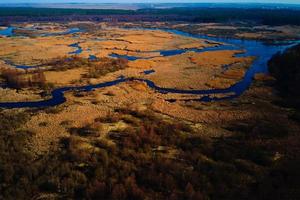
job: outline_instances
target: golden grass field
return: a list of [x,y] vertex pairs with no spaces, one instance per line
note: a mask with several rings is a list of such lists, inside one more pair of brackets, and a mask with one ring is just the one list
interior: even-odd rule
[[[84,51],[77,56],[85,58],[92,54],[98,57],[106,57],[112,53],[141,57],[145,58],[128,62],[127,68],[96,78],[83,78],[89,71],[84,67],[77,67],[63,71],[45,68],[44,73],[47,83],[51,83],[54,88],[66,86],[93,84],[114,80],[121,75],[138,78],[146,78],[155,82],[158,86],[181,89],[197,89],[226,88],[234,84],[241,79],[254,58],[250,57],[244,58],[233,57],[238,51],[215,51],[199,53],[191,51],[178,55],[166,57],[160,56],[158,50],[201,48],[218,45],[217,43],[209,43],[201,39],[193,39],[161,31],[151,30],[130,30],[112,27],[107,27],[88,33],[78,33],[79,38],[70,35],[39,37],[0,38],[0,59],[9,60],[16,64],[36,65],[52,59],[64,56],[70,56],[69,53],[77,49],[68,45],[78,42]],[[182,100],[200,98],[202,95],[161,94],[149,88],[143,83],[133,81],[110,87],[96,90],[88,93],[69,92],[65,94],[68,102],[45,111],[38,112],[22,127],[35,133],[29,145],[30,149],[37,155],[43,154],[56,147],[60,138],[69,136],[68,127],[82,127],[93,121],[100,116],[104,116],[115,111],[114,109],[124,107],[135,110],[145,110],[149,109],[167,118],[174,118],[193,123],[195,128],[201,133],[206,134],[219,135],[215,132],[221,128],[216,125],[221,124],[225,121],[236,119],[245,119],[253,116],[258,117],[261,113],[250,111],[245,105],[245,109],[231,107],[231,103],[216,103],[214,108],[202,103],[189,103]],[[40,95],[41,90],[35,88],[18,90],[12,89],[0,89],[0,101],[17,101],[38,100],[43,99]],[[58,24],[50,24],[42,26],[42,31],[59,32],[65,31],[65,27]],[[124,129],[128,124],[120,122],[103,128],[107,132],[112,128]],[[142,71],[151,69],[155,70],[154,74],[145,75]],[[1,69],[14,67],[1,62]],[[167,99],[178,99],[171,104]],[[223,68],[226,65],[231,65],[227,69]],[[102,134],[102,139],[109,140]],[[225,110],[221,109],[225,104]]]

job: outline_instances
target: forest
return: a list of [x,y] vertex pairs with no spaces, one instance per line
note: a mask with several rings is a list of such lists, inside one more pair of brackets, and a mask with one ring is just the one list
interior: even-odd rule
[[0,22],[5,23],[9,21],[61,21],[84,20],[90,19],[92,20],[103,21],[107,17],[112,17],[119,21],[163,21],[167,20],[174,21],[205,22],[220,22],[243,21],[252,21],[267,25],[281,25],[285,24],[296,25],[300,25],[300,10],[274,9],[263,9],[253,8],[249,9],[245,8],[184,8],[156,9],[123,10],[113,10],[81,9],[67,9],[45,8],[12,8],[0,7],[0,14],[1,17]]
[[[227,128],[237,133],[231,138],[210,139],[196,135],[188,124],[174,121],[168,122],[158,117],[150,111],[136,112],[125,109],[118,109],[109,116],[97,118],[93,123],[81,128],[69,127],[70,137],[61,139],[61,149],[50,153],[44,156],[36,158],[26,151],[25,142],[35,133],[28,133],[18,127],[28,119],[29,115],[34,115],[34,110],[29,114],[20,113],[6,114],[1,114],[0,123],[1,132],[0,139],[0,199],[30,199],[38,194],[43,194],[49,198],[86,199],[145,199],[149,198],[174,200],[183,199],[292,199],[300,194],[297,188],[297,178],[299,159],[295,159],[299,153],[298,144],[289,137],[289,131],[283,126],[272,124],[271,119],[262,123],[251,122],[246,126],[241,123],[233,124]],[[113,131],[109,133],[109,137],[117,145],[113,145],[105,140],[98,139],[101,134],[102,124],[116,122],[123,120],[132,125],[131,127],[119,132]],[[286,157],[279,162],[271,155],[279,149],[285,150],[287,145],[289,146]],[[54,109],[46,109],[45,112],[52,113]],[[69,126],[67,122],[62,122],[65,126]],[[48,124],[40,124],[41,127]]]
[[269,62],[269,70],[272,75],[276,78],[276,86],[284,100],[284,104],[287,106],[291,106],[296,108],[300,111],[300,59],[299,61],[300,55],[300,45],[296,45],[282,53],[277,53]]

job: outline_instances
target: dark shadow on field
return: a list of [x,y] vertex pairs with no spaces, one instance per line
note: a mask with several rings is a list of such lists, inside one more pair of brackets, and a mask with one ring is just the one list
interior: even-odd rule
[[[27,150],[26,143],[34,133],[25,132],[17,128],[26,121],[28,116],[19,113],[7,114],[2,114],[0,120],[1,131],[0,140],[0,152],[1,156],[0,167],[0,197],[6,199],[40,197],[44,192],[58,198],[101,199],[143,199],[147,197],[161,199],[297,199],[300,194],[299,185],[300,143],[299,136],[289,124],[276,123],[275,119],[233,121],[223,126],[234,134],[229,137],[210,138],[199,135],[189,124],[173,120],[166,121],[150,111],[139,112],[126,109],[118,109],[108,116],[98,118],[92,123],[80,128],[70,128],[71,136],[61,140],[61,148],[43,156],[36,158]],[[99,139],[103,124],[113,124],[122,120],[131,126],[123,130],[110,131],[107,136],[116,145],[111,145],[109,141]]]

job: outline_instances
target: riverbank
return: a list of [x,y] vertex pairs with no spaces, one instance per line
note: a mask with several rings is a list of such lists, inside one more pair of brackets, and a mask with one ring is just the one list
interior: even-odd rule
[[140,23],[136,22],[130,22],[126,23],[119,23],[118,26],[129,28],[141,27],[146,28],[174,29],[192,34],[198,34],[207,35],[213,37],[217,37],[246,40],[254,40],[263,42],[267,44],[271,44],[275,42],[296,41],[300,39],[300,26],[285,25],[281,26],[260,25],[260,24],[254,23],[250,25],[247,23],[240,22],[240,23],[189,23],[155,22]]
[[[267,62],[272,55],[289,47],[276,44],[266,45],[258,41],[217,38],[200,35],[193,35],[175,30],[134,30],[109,28],[74,34],[43,36],[44,40],[37,38],[9,38],[10,56],[13,61],[30,61],[30,54],[20,52],[14,46],[26,46],[35,58],[46,56],[55,58],[48,60],[33,60],[31,65],[38,61],[42,64],[34,68],[21,69],[6,62],[1,62],[1,87],[6,87],[0,90],[0,152],[1,158],[0,171],[5,171],[0,181],[0,199],[44,198],[73,199],[204,199],[242,199],[246,197],[250,199],[297,199],[298,192],[299,137],[300,125],[292,116],[294,111],[277,104],[281,99],[273,88],[275,79],[267,75]],[[39,52],[35,54],[35,50],[41,51],[42,42],[38,42],[34,49],[29,49],[32,40],[49,42],[56,45],[45,46],[53,53],[46,55],[47,51]],[[66,57],[55,57],[61,49],[65,49]],[[19,89],[8,88],[6,83],[27,83],[14,85]],[[117,57],[131,55],[132,61]],[[117,58],[100,57],[115,53]],[[60,42],[66,37],[64,45],[58,46],[56,39]],[[79,49],[83,50],[74,55],[68,54]],[[157,41],[161,42],[157,46],[153,45]],[[3,76],[3,67],[7,70]],[[120,35],[114,30],[120,30]]]
[[[118,77],[131,77],[135,80],[145,82],[150,87],[161,93],[195,94],[197,99],[199,96],[205,101],[217,100],[219,94],[225,94],[219,99],[224,99],[237,97],[243,93],[250,85],[255,74],[262,72],[266,72],[266,64],[269,58],[276,52],[287,48],[287,46],[277,45],[266,45],[260,42],[214,37],[199,35],[194,35],[175,30],[133,29],[111,29],[101,29],[101,37],[107,39],[98,41],[97,45],[104,45],[103,49],[107,52],[105,55],[114,53],[117,56],[123,57],[119,49],[105,47],[105,45],[116,45],[122,43],[126,44],[122,51],[127,52],[135,52],[138,56],[128,64],[129,68],[115,73],[104,78],[90,80],[84,79],[86,69],[82,69],[77,77],[70,77],[72,83],[81,83],[80,86],[71,85],[65,88],[56,89],[52,91],[52,99],[41,102],[20,102],[19,107],[32,105],[47,106],[65,102],[63,92],[71,90],[84,89],[89,89],[108,86],[129,80],[114,80]],[[67,54],[74,53],[80,56],[87,56],[87,52],[91,53],[95,53],[95,59],[99,55],[93,50],[93,46],[86,46],[82,47],[83,43],[91,38],[90,34],[79,34],[81,43],[75,42],[75,38],[67,33],[66,36],[61,36],[43,37],[42,41],[50,39],[57,42],[56,39],[70,38],[73,42],[66,47],[76,47],[77,51],[69,51]],[[137,50],[141,43],[150,43],[160,38],[160,46],[152,47],[148,45],[146,49]],[[140,53],[144,54],[146,52],[156,52],[160,54],[158,57],[148,58],[141,57]],[[139,71],[141,67],[144,70],[154,70],[155,73],[145,74]],[[51,73],[45,72],[45,74],[50,76],[49,81],[52,85],[51,78],[55,72]],[[10,107],[18,104],[8,104],[2,103],[3,106]],[[93,32],[91,37],[99,37],[99,33]],[[174,77],[182,81],[173,84]],[[206,59],[206,55],[211,54],[211,59]],[[139,62],[143,59],[149,60],[146,62]],[[115,30],[118,30],[119,34],[114,34]],[[137,65],[133,62],[138,62],[140,66],[136,67]],[[20,38],[16,39],[21,41],[25,39]],[[88,83],[92,83],[91,85],[83,86]],[[234,51],[237,47],[240,51]],[[60,86],[61,88],[62,84],[55,82]],[[223,55],[217,57],[218,53]],[[29,58],[25,53],[25,58]],[[177,40],[174,44],[173,40]],[[19,56],[15,58],[23,58]],[[47,75],[45,78],[47,83]],[[167,49],[175,48],[171,50]]]
[[[42,109],[0,109],[0,126],[7,130],[18,131],[5,141],[13,141],[19,148],[13,150],[3,149],[6,153],[2,159],[7,163],[13,163],[11,173],[16,173],[15,169],[23,169],[25,161],[27,169],[43,170],[46,165],[52,176],[60,177],[56,169],[61,166],[70,166],[66,168],[58,168],[65,173],[74,175],[64,183],[51,181],[52,185],[71,183],[80,177],[84,180],[88,180],[89,174],[93,174],[89,180],[79,184],[83,190],[89,191],[89,195],[97,195],[92,191],[86,189],[95,186],[89,186],[88,182],[94,180],[101,180],[105,183],[111,179],[94,175],[99,173],[97,168],[89,166],[100,166],[102,170],[114,169],[119,169],[118,174],[130,171],[132,175],[137,173],[144,177],[149,173],[149,164],[158,168],[173,165],[172,170],[175,174],[169,174],[169,169],[163,172],[172,178],[168,183],[178,184],[184,181],[184,185],[193,185],[194,190],[201,191],[202,186],[198,186],[199,176],[205,176],[203,180],[210,184],[214,191],[220,187],[218,182],[212,181],[221,176],[227,179],[226,192],[222,192],[222,196],[231,195],[241,196],[241,190],[236,191],[236,187],[243,187],[242,193],[255,197],[259,194],[279,195],[276,188],[270,186],[279,179],[281,184],[288,184],[290,188],[296,188],[297,178],[290,178],[283,183],[281,177],[296,177],[295,159],[299,154],[299,124],[290,118],[291,111],[273,103],[280,99],[271,87],[273,80],[260,74],[259,80],[254,81],[251,87],[240,97],[234,100],[210,103],[195,101],[178,101],[172,102],[164,101],[159,94],[149,89],[145,84],[138,82],[129,82],[88,92],[82,91],[66,92],[67,102],[58,106]],[[46,190],[57,196],[67,195],[72,196],[78,196],[78,192],[73,192],[69,187],[63,195],[56,189],[43,188],[44,184],[49,182],[50,175],[43,173],[38,173],[44,175],[34,175],[34,180],[39,180],[29,186],[41,185],[37,191],[26,195],[42,195]],[[157,193],[161,195],[161,199],[168,194],[154,188],[150,193],[144,190],[144,183],[134,176],[128,176],[136,182],[136,187],[145,192],[139,195],[151,196]],[[253,191],[252,184],[263,184],[269,186],[267,190],[255,189],[255,194],[247,191]],[[214,193],[204,190],[199,197],[220,197]],[[191,174],[187,180],[182,180],[177,174],[181,174],[184,168],[187,174]],[[280,195],[296,195],[290,193],[288,189],[281,188]],[[135,168],[119,168],[118,162]],[[8,187],[15,186],[10,179],[6,179]],[[17,174],[24,179],[30,180],[27,174]],[[15,161],[5,156],[14,155]],[[156,172],[151,171],[155,177],[160,177]],[[104,195],[109,196],[112,192],[108,190]],[[176,190],[181,191],[180,187],[174,186]],[[157,183],[162,181],[166,178],[160,178]],[[183,190],[178,196],[185,195]],[[5,122],[9,119],[14,119],[9,123]],[[18,161],[26,158],[22,163]],[[210,168],[209,173],[206,167]]]

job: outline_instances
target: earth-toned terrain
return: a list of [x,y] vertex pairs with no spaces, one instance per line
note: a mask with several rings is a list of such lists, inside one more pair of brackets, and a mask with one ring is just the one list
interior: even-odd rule
[[[70,23],[27,23],[13,24],[13,34],[0,36],[0,112],[2,119],[0,129],[5,130],[6,135],[2,137],[3,141],[10,137],[15,139],[14,143],[7,145],[0,143],[1,150],[15,153],[17,161],[3,155],[7,162],[18,163],[13,170],[0,162],[0,171],[5,170],[6,174],[0,177],[8,184],[0,186],[0,198],[22,197],[24,193],[37,199],[59,199],[63,198],[80,199],[242,199],[246,194],[250,198],[263,198],[270,194],[281,194],[273,184],[267,181],[271,177],[282,177],[288,170],[295,174],[294,168],[288,165],[286,171],[281,167],[299,151],[299,122],[290,118],[296,110],[280,106],[281,98],[273,87],[275,79],[264,70],[252,72],[258,66],[267,66],[265,60],[259,58],[245,48],[210,38],[191,37],[167,30],[179,30],[193,33],[220,36],[217,29],[235,31],[233,37],[269,41],[283,39],[287,41],[299,37],[299,27],[260,27],[248,28],[218,24],[144,23],[142,27],[139,23],[74,22]],[[41,106],[27,106],[26,102],[42,102]],[[43,102],[55,98],[60,99],[52,105]],[[295,180],[289,177],[283,181],[292,184]],[[16,173],[22,174],[19,182],[15,180]],[[289,47],[284,44],[271,52]],[[13,187],[18,188],[18,194],[12,195]],[[21,169],[23,164],[29,169]],[[24,186],[32,182],[32,187]],[[9,27],[0,27],[3,31]]]
[[[4,37],[0,39],[1,47],[0,57],[2,60],[1,69],[20,71],[26,79],[37,71],[42,71],[45,79],[45,85],[49,85],[49,90],[67,86],[93,84],[114,80],[121,76],[139,78],[147,78],[162,87],[191,90],[218,88],[228,88],[243,78],[245,72],[250,65],[254,58],[250,57],[235,57],[239,50],[227,50],[200,52],[194,52],[193,49],[200,49],[221,45],[212,41],[181,36],[158,30],[146,30],[113,28],[103,24],[92,24],[98,29],[88,32],[81,32],[70,34],[55,35],[58,33],[63,33],[69,31],[64,25],[54,24],[22,24],[17,26],[33,31],[32,36],[22,37]],[[189,117],[179,111],[183,109],[181,103],[169,103],[167,99],[185,99],[198,98],[193,95],[169,94],[162,94],[156,92],[145,84],[137,81],[133,81],[102,89],[98,89],[89,93],[83,93],[83,97],[77,97],[75,93],[70,92],[66,94],[67,102],[60,106],[66,107],[62,112],[54,116],[43,113],[37,114],[24,127],[36,133],[31,144],[34,152],[41,154],[49,151],[50,145],[55,145],[61,137],[68,135],[68,130],[60,123],[64,121],[75,122],[74,126],[83,126],[100,115],[104,116],[115,109],[126,105],[138,109],[147,109],[151,107],[158,111],[170,115],[167,111],[169,106],[175,117],[193,121],[206,121],[205,116],[196,116],[198,111],[185,110]],[[142,59],[129,60],[126,68],[98,77],[89,77],[90,69],[89,62],[102,62],[100,61],[90,61],[88,56],[93,55],[99,58],[108,57],[112,54],[134,56]],[[49,98],[41,95],[45,93],[39,88],[32,86],[28,88],[1,88],[1,102],[36,101]],[[86,59],[86,64],[80,65],[70,62],[75,65],[65,69],[59,69],[63,66],[51,65],[51,60],[75,56],[79,59]],[[192,49],[181,54],[169,56],[162,56],[159,51]],[[70,45],[79,43],[82,52],[75,53],[77,48]],[[42,127],[38,124],[48,121],[49,125]],[[15,67],[21,65],[30,67],[26,69]],[[149,74],[143,72],[148,70],[154,70]],[[81,120],[76,120],[79,115]],[[224,66],[230,66],[227,70]],[[4,79],[2,84],[6,84]]]
[[263,25],[255,23],[240,22],[234,23],[181,23],[159,22],[161,23],[153,22],[145,22],[141,23],[137,22],[131,22],[129,23],[122,23],[123,26],[128,27],[157,27],[161,27],[180,30],[183,30],[190,33],[204,34],[206,35],[224,37],[233,38],[246,39],[259,40],[267,42],[274,42],[282,40],[285,41],[291,40],[295,40],[299,39],[300,27],[295,25],[276,25],[278,26]]

